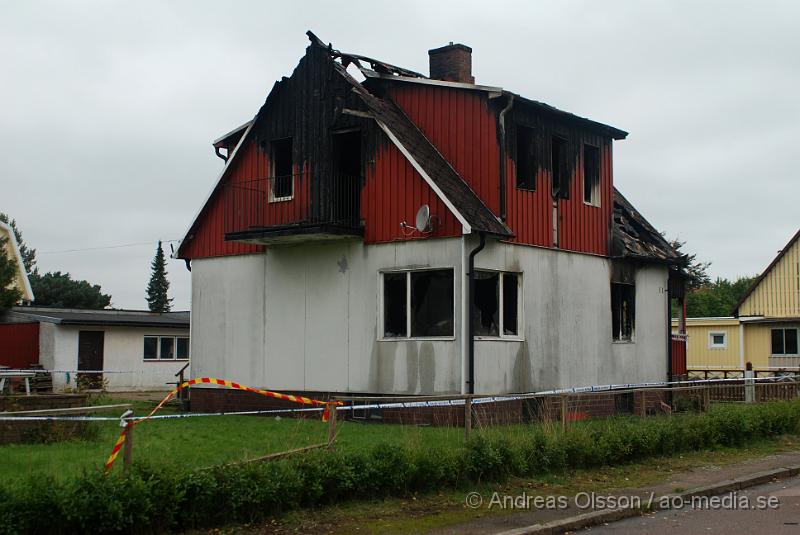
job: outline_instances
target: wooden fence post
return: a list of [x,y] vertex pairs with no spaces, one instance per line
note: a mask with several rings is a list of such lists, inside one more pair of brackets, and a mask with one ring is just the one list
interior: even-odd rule
[[123,470],[128,471],[132,463],[133,455],[133,441],[134,425],[133,421],[128,421],[126,424],[126,430],[127,430],[124,441],[123,464]]
[[332,448],[336,438],[337,429],[337,405],[330,403],[326,405],[329,413],[328,422],[328,449]]
[[566,432],[567,423],[568,405],[568,395],[564,393],[561,397],[561,422],[562,432]]
[[471,436],[472,426],[472,398],[468,395],[465,400],[464,409],[464,434],[465,442],[469,441]]
[[703,390],[703,408],[704,412],[707,412],[710,408],[711,399],[710,398],[710,386],[706,385]]

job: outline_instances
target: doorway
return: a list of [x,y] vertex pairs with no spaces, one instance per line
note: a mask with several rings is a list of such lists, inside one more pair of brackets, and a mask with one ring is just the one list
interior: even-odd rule
[[78,352],[78,368],[77,385],[82,388],[97,389],[103,386],[103,373],[79,373],[83,370],[92,371],[103,370],[104,362],[103,354],[104,344],[104,331],[79,331]]

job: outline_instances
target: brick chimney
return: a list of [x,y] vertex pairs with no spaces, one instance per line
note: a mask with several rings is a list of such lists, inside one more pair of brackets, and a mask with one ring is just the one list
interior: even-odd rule
[[434,49],[429,50],[430,78],[439,80],[466,83],[474,83],[474,78],[472,74],[471,48],[465,45],[451,42],[449,45]]

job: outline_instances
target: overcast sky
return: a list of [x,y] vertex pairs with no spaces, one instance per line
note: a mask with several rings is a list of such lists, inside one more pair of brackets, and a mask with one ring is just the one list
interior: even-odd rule
[[[615,184],[658,229],[688,242],[689,249],[712,263],[711,274],[728,278],[760,272],[800,226],[797,141],[800,137],[800,4],[789,2],[523,2],[404,2],[129,2],[4,2],[0,19],[0,144],[4,150],[0,163],[0,209],[15,217],[29,245],[37,248],[40,270],[61,270],[99,284],[112,295],[114,307],[146,308],[144,293],[157,240],[180,240],[211,188],[222,166],[209,142],[255,115],[275,80],[289,75],[306,48],[308,28],[340,50],[361,53],[427,74],[427,50],[454,41],[473,47],[473,70],[478,84],[495,85],[631,132],[628,139],[614,144]],[[189,308],[190,278],[181,260],[168,263],[176,309]]]

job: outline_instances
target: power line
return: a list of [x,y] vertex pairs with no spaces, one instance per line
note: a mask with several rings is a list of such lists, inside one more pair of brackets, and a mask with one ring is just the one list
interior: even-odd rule
[[[131,247],[151,245],[159,240],[152,241],[103,246],[83,248],[69,249],[49,251],[42,251],[44,252],[37,251],[37,254],[57,254],[79,252],[101,250],[114,249]],[[179,238],[169,240],[161,240],[162,243],[180,242]]]

